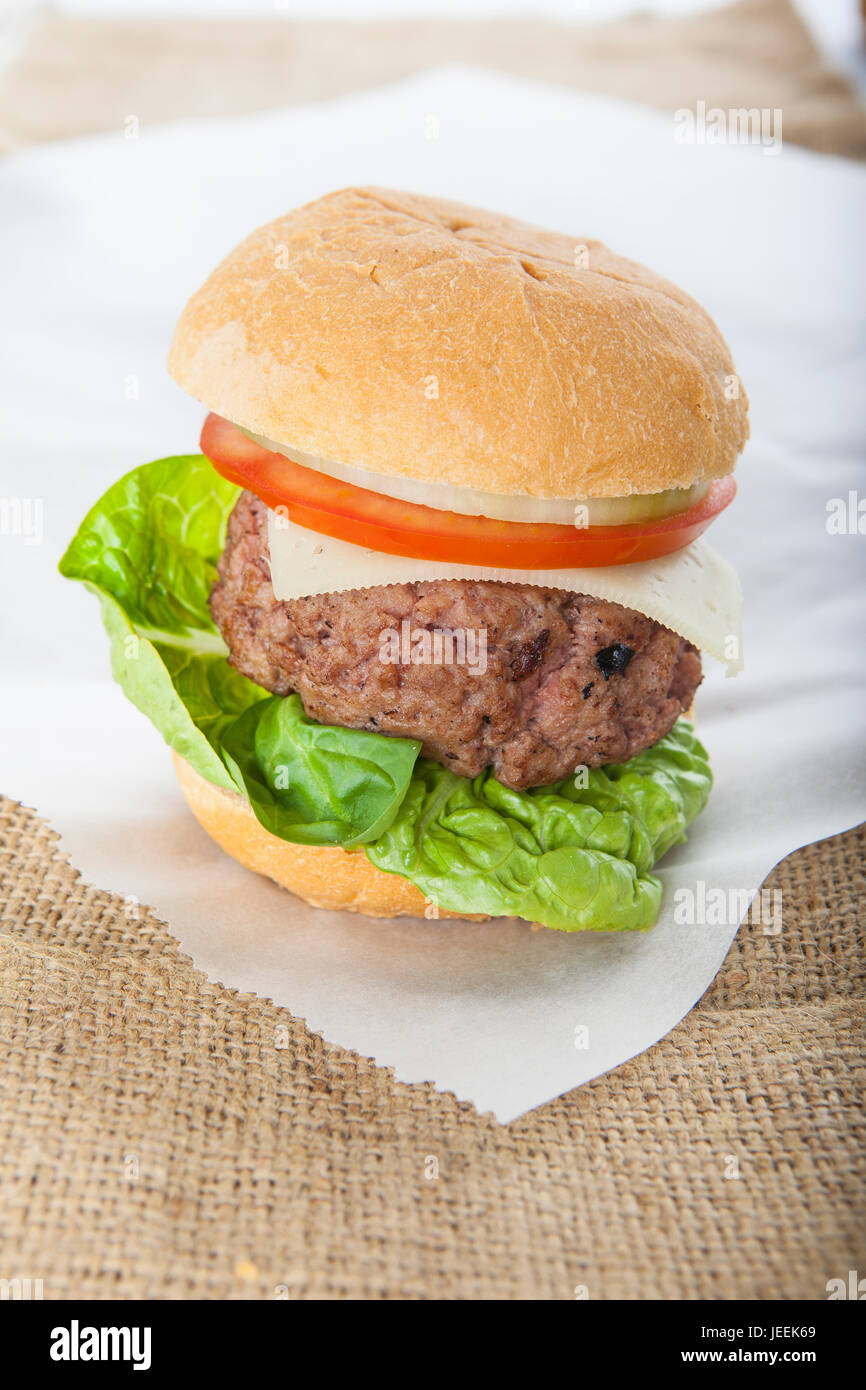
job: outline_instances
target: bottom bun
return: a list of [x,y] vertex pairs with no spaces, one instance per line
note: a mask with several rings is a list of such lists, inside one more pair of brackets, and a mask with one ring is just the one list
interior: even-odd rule
[[194,770],[185,760],[173,752],[172,756],[181,791],[200,825],[224,851],[248,869],[264,875],[306,902],[318,908],[347,910],[378,918],[404,916],[441,919],[488,920],[482,916],[474,916],[437,908],[408,880],[376,868],[362,850],[300,845],[284,841],[261,826],[248,803],[239,793],[214,786]]

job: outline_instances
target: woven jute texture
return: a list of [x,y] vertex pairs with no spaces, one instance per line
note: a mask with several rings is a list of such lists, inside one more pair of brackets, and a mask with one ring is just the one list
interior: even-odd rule
[[156,918],[82,882],[58,853],[54,835],[30,810],[0,801],[0,868],[3,1060],[0,1123],[3,1223],[0,1277],[42,1279],[45,1297],[186,1299],[571,1299],[584,1290],[591,1299],[826,1298],[826,1281],[866,1267],[863,1232],[862,1000],[865,970],[861,947],[866,831],[861,829],[792,855],[767,882],[782,893],[783,929],[777,937],[744,924],[720,974],[697,1008],[669,1036],[636,1060],[506,1127],[426,1085],[404,1086],[363,1058],[322,1042],[286,1011],[204,980]]
[[144,126],[167,119],[229,115],[330,98],[403,78],[438,64],[471,63],[508,73],[642,102],[668,113],[696,106],[782,110],[784,140],[824,152],[866,159],[866,114],[847,80],[822,57],[791,0],[741,0],[713,11],[677,17],[640,13],[608,23],[587,25],[555,23],[535,14],[527,0],[525,17],[489,20],[431,16],[371,22],[295,20],[288,14],[246,20],[85,17],[44,12],[22,50],[0,81],[0,149],[87,132],[120,129],[131,114]]

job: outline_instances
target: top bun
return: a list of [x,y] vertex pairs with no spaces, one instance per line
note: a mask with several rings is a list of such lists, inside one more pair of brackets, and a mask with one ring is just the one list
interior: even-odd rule
[[331,193],[257,230],[228,256],[187,304],[176,331],[168,363],[175,380],[212,410],[257,434],[315,456],[393,476],[542,498],[612,497],[683,487],[730,473],[748,435],[747,403],[726,344],[708,314],[687,294],[635,262],[618,257],[598,241],[573,237],[441,199],[371,187]]

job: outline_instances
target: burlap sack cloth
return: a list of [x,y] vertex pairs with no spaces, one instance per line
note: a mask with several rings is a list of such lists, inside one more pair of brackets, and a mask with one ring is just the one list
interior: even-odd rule
[[[286,1011],[205,981],[153,915],[82,882],[57,852],[54,836],[33,813],[5,799],[0,802],[0,872],[3,1041],[0,1123],[3,1217],[0,1277],[42,1279],[45,1298],[575,1298],[824,1298],[827,1280],[866,1269],[863,1233],[862,996],[863,828],[792,855],[768,879],[783,895],[783,932],[775,938],[744,924],[716,981],[690,1016],[655,1047],[618,1070],[506,1127],[428,1086],[397,1085],[385,1069],[322,1041]],[[44,55],[31,43],[0,94],[4,127],[10,129],[10,88],[24,139],[79,128],[102,128],[146,106],[112,84],[136,33],[140,94],[163,83],[147,61],[176,34],[190,56],[189,26],[151,26],[152,48],[140,47],[140,27],[50,20]],[[792,107],[806,111],[821,73],[814,128],[801,130],[802,143],[863,155],[863,119],[849,91],[825,70],[786,5],[738,5],[723,61],[704,64],[707,104],[779,105],[763,78],[789,84]],[[569,63],[550,26],[466,26],[476,48],[483,29],[505,68],[541,74],[544,30],[549,73],[569,81]],[[39,91],[62,56],[50,41],[59,31],[76,50],[76,35],[86,34],[88,62],[103,73],[103,111],[54,91],[53,115]],[[651,26],[682,46],[682,66],[668,53],[662,68],[675,106],[673,76],[717,47],[719,19]],[[205,24],[209,71],[235,66],[254,26],[224,27]],[[614,30],[590,40],[610,47],[610,89],[617,92],[636,29],[626,26],[618,65]],[[337,30],[329,27],[330,71],[351,66]],[[199,107],[210,111],[205,68],[193,71]],[[583,84],[605,87],[597,64],[589,81],[576,53],[573,66]],[[801,56],[783,72],[773,72],[782,52]],[[759,52],[752,42],[760,28],[773,42]],[[441,39],[431,40],[431,61],[443,58]],[[828,105],[851,119],[823,121]]]
[[866,115],[846,81],[825,62],[789,0],[749,0],[708,13],[671,20],[641,14],[610,24],[574,27],[537,19],[459,22],[432,18],[374,23],[296,22],[279,18],[280,0],[274,0],[275,20],[105,21],[46,15],[0,88],[0,148],[98,130],[121,129],[126,118],[135,114],[141,123],[190,116],[223,116],[300,102],[326,99],[401,78],[443,62],[464,62],[637,101],[671,112],[704,100],[708,106],[784,109],[784,140],[820,151],[866,159]]

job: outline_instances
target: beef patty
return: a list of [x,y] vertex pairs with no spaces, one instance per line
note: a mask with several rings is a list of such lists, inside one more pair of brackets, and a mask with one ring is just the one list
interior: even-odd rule
[[397,584],[285,601],[275,599],[270,579],[265,504],[244,491],[233,510],[211,600],[212,612],[237,669],[275,695],[299,692],[308,715],[320,722],[419,739],[423,754],[470,778],[492,764],[498,780],[515,789],[546,784],[572,773],[576,767],[624,761],[660,740],[689,705],[701,678],[701,656],[691,644],[651,619],[617,604],[584,595],[529,585],[460,579]]

